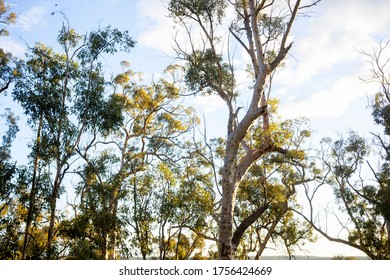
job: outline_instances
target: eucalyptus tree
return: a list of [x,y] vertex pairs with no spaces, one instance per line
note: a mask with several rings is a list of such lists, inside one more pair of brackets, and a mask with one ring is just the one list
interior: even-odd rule
[[[298,16],[306,9],[321,1],[311,1],[307,3],[299,0],[295,1],[257,1],[253,0],[235,1],[171,0],[168,5],[170,16],[176,20],[187,34],[187,44],[181,44],[179,37],[176,41],[177,56],[185,62],[185,81],[190,92],[208,95],[215,94],[225,102],[228,113],[226,117],[227,124],[223,163],[221,170],[221,182],[222,194],[220,206],[220,210],[216,211],[217,222],[219,230],[219,259],[233,259],[239,242],[233,240],[236,231],[240,226],[234,227],[234,215],[237,195],[244,177],[252,165],[267,154],[272,152],[287,153],[287,149],[273,142],[270,136],[270,112],[269,104],[271,93],[271,82],[275,72],[281,65],[292,47],[292,42],[289,41],[293,24]],[[245,111],[239,107],[241,93],[237,89],[238,82],[236,76],[237,66],[232,56],[234,48],[241,48],[250,61],[249,71],[252,75],[252,82],[250,88],[249,104]],[[251,146],[246,138],[253,123],[259,119],[263,120],[260,130],[270,137],[264,137],[262,142]],[[228,8],[235,13],[230,25],[225,23]],[[224,41],[219,34],[229,34],[229,39]],[[195,34],[200,34],[199,41]],[[225,28],[226,33],[220,32]]]
[[[45,211],[47,203],[48,191],[50,189],[48,177],[43,174],[38,175],[36,181],[40,187],[38,191],[34,193],[34,204],[32,209],[28,208],[31,204],[31,196],[27,186],[31,180],[31,168],[27,166],[21,166],[11,161],[11,147],[18,131],[17,120],[13,113],[7,110],[6,119],[6,124],[8,129],[3,137],[3,142],[0,148],[0,218],[1,224],[0,229],[1,259],[15,259],[26,258],[28,253],[28,258],[40,258],[45,249],[45,243],[41,241],[45,234],[41,226],[45,217]],[[26,239],[21,238],[22,224],[30,219],[35,221],[29,231],[28,240],[34,241],[29,244],[25,243]],[[23,242],[22,249],[19,245]]]
[[[0,48],[0,94],[6,90],[7,90],[12,81],[17,74],[17,61],[10,52],[6,52],[4,49]],[[16,13],[10,11],[10,5],[5,5],[4,0],[0,0],[0,25],[7,25],[14,24],[16,20]],[[8,36],[9,32],[6,28],[0,27],[0,36]]]
[[[147,85],[137,82],[135,78],[136,73],[129,71],[117,76],[114,82],[120,87],[114,96],[123,103],[123,122],[117,134],[113,139],[118,147],[120,155],[120,163],[118,171],[118,186],[120,194],[123,187],[127,185],[131,213],[128,222],[135,232],[137,243],[144,259],[149,250],[151,242],[151,226],[153,219],[153,203],[157,201],[153,198],[156,194],[156,183],[152,174],[158,174],[150,169],[157,169],[163,163],[173,165],[177,165],[181,158],[186,156],[185,136],[193,127],[197,120],[192,108],[183,106],[180,101],[179,90],[176,86],[174,80],[170,79],[173,69],[168,68],[166,72],[166,77]],[[114,197],[115,206],[113,210],[115,211],[118,203],[118,198]]]
[[[29,123],[36,133],[32,154],[34,168],[30,191],[31,197],[29,209],[34,209],[34,195],[37,188],[36,179],[39,163],[43,161],[51,177],[51,192],[48,199],[50,214],[47,238],[47,258],[53,258],[53,239],[57,233],[55,228],[57,205],[57,201],[63,191],[63,181],[71,165],[74,156],[83,136],[100,124],[105,123],[102,119],[106,113],[105,109],[107,101],[104,96],[105,90],[105,83],[104,70],[101,60],[103,54],[113,54],[119,51],[128,51],[135,45],[129,34],[110,27],[91,32],[84,36],[78,35],[66,21],[59,33],[57,40],[63,52],[59,53],[41,43],[37,43],[27,52],[27,60],[21,71],[21,76],[17,81],[13,93],[14,98],[20,103],[29,119]],[[25,232],[27,238],[29,232],[29,226],[32,222],[30,213]]]
[[[13,141],[14,140],[19,129],[17,125],[17,117],[8,109],[6,113],[0,116],[6,118],[6,122],[5,124],[8,128],[5,133],[2,137],[2,142],[0,146],[0,170],[1,200],[8,201],[9,193],[12,192],[12,188],[10,187],[12,179],[15,173],[16,165],[10,162],[11,156],[11,149]],[[2,212],[4,205],[0,209],[0,213]]]
[[[7,129],[1,132],[5,134],[2,137],[2,142],[0,148],[0,184],[1,188],[0,199],[3,201],[7,201],[11,188],[10,189],[11,180],[14,175],[16,170],[16,166],[10,162],[11,157],[11,153],[10,149],[18,131],[17,121],[17,117],[13,114],[9,108],[6,108],[5,112],[1,113],[0,117],[5,119],[5,125],[1,126]],[[0,48],[0,93],[4,92],[9,86],[13,77],[13,71],[10,65],[13,58],[11,53],[9,53]],[[3,0],[0,0],[0,24],[7,25],[15,23],[16,15],[14,12],[10,12],[10,5],[5,5]],[[5,28],[0,28],[0,36],[8,36],[8,30]],[[0,207],[0,213],[3,213],[3,208],[6,203]]]
[[[303,172],[314,174],[312,161],[305,151],[306,147],[305,143],[312,133],[308,129],[308,121],[304,119],[289,120],[281,122],[272,117],[270,121],[271,135],[273,142],[288,148],[286,153],[269,153],[251,167],[243,179],[237,195],[238,198],[235,211],[235,221],[242,221],[237,228],[233,237],[234,242],[239,242],[239,257],[247,258],[249,252],[255,253],[255,259],[259,259],[272,240],[274,246],[283,247],[289,256],[293,257],[294,250],[306,242],[314,241],[310,224],[295,216],[294,210],[300,208],[296,196],[303,182],[310,182],[315,180],[316,176],[302,178]],[[261,132],[261,122],[256,122],[246,140],[250,143],[262,142],[264,136]]]
[[[375,142],[379,149],[379,154],[382,164],[374,174],[378,187],[376,191],[376,197],[371,202],[378,207],[379,213],[383,215],[384,222],[383,226],[387,235],[387,248],[390,252],[390,188],[388,179],[390,174],[390,113],[390,80],[389,57],[390,41],[385,42],[380,42],[379,46],[370,53],[369,52],[363,53],[370,58],[371,68],[371,73],[370,80],[378,84],[379,85],[379,89],[372,100],[370,105],[372,109],[372,114],[375,123],[383,127],[383,135],[378,134],[374,134]],[[373,167],[370,166],[371,170],[374,171]],[[390,258],[389,253],[388,258]]]
[[[371,109],[374,122],[382,127],[383,133],[371,133],[372,139],[365,138],[352,130],[346,136],[340,135],[339,139],[334,140],[327,138],[322,140],[318,158],[322,179],[315,184],[305,184],[305,193],[307,198],[309,209],[308,213],[301,215],[312,224],[313,228],[329,240],[347,245],[359,250],[372,259],[390,259],[390,200],[389,177],[390,173],[389,162],[389,137],[390,133],[389,124],[390,93],[389,49],[389,42],[381,41],[378,46],[369,51],[362,51],[363,55],[368,58],[371,65],[371,69],[368,75],[362,78],[366,82],[378,84],[378,91],[371,97],[369,105]],[[340,234],[336,235],[327,231],[323,224],[315,218],[315,200],[319,195],[321,189],[328,185],[332,186],[338,207],[343,215],[335,215],[340,225]]]
[[61,221],[60,230],[60,237],[69,245],[69,252],[65,257],[68,259],[107,259],[109,254],[115,252],[110,252],[109,247],[109,240],[113,232],[119,232],[120,226],[120,219],[112,213],[112,199],[113,193],[117,191],[115,176],[116,175],[115,168],[119,160],[117,156],[113,155],[106,151],[101,151],[97,156],[89,158],[85,158],[86,164],[77,172],[81,179],[76,188],[76,192],[79,197],[79,202],[73,206],[74,214],[71,218]]
[[18,192],[17,185],[14,180],[17,175],[17,165],[11,161],[11,150],[12,143],[15,138],[18,131],[18,127],[16,123],[16,117],[8,109],[7,113],[0,116],[6,118],[5,126],[7,129],[2,137],[2,141],[0,145],[0,252],[1,250],[0,259],[12,259],[16,258],[17,253],[17,244],[19,240],[17,232],[18,227],[14,215],[10,214],[15,210],[16,205],[14,197]]
[[166,184],[161,184],[162,188],[159,189],[157,194],[158,208],[155,213],[157,218],[159,236],[158,234],[159,259],[189,259],[203,254],[204,241],[207,239],[215,242],[217,238],[211,236],[213,228],[210,224],[210,219],[213,209],[214,193],[212,179],[212,174],[209,170],[209,164],[195,152],[192,156],[181,161],[180,167],[173,168],[165,164],[158,166],[162,173],[162,180]]
[[[105,120],[118,119],[115,129],[105,129],[113,126],[105,121],[98,136],[99,140],[85,149],[78,149],[78,153],[87,163],[79,174],[82,179],[77,193],[81,199],[79,216],[94,212],[89,217],[89,222],[97,231],[105,229],[101,257],[107,259],[115,259],[121,256],[115,252],[121,249],[126,251],[126,246],[121,246],[120,241],[127,239],[137,250],[144,259],[150,254],[153,241],[152,229],[156,222],[155,212],[157,203],[156,195],[165,182],[158,180],[159,166],[163,163],[177,166],[179,161],[187,155],[185,140],[185,136],[192,128],[197,120],[192,109],[182,105],[180,101],[179,90],[173,81],[169,79],[172,67],[166,71],[167,77],[147,84],[143,83],[139,73],[135,73],[129,68],[112,79],[113,93],[109,98],[105,111],[100,113],[112,112],[111,117]],[[107,223],[97,225],[94,221],[99,215],[107,217]],[[93,150],[98,146],[105,151],[96,155]],[[104,159],[110,159],[106,166],[98,163]],[[121,62],[124,69],[129,67],[129,62]],[[100,212],[96,212],[97,207]]]
[[[303,213],[295,209],[315,230],[330,241],[350,246],[364,253],[371,259],[390,259],[387,223],[387,212],[389,205],[388,191],[386,187],[387,177],[386,169],[374,170],[371,162],[369,141],[351,130],[346,137],[342,136],[333,142],[330,138],[322,139],[319,155],[320,175],[316,183],[303,183],[308,206],[307,211]],[[338,234],[329,231],[326,224],[331,218],[317,219],[320,213],[316,213],[316,201],[322,189],[331,186],[334,193],[336,205],[340,211],[325,209],[327,216],[332,210],[339,226]]]
[[371,182],[364,178],[363,172],[364,166],[369,167],[373,167],[368,158],[369,152],[369,146],[365,139],[355,133],[351,132],[346,139],[341,138],[333,143],[331,147],[331,160],[328,164],[330,166],[334,181],[335,188],[334,192],[343,212],[347,215],[348,219],[344,226],[349,228],[347,236],[347,244],[362,251],[372,259],[390,259],[390,253],[389,234],[388,230],[390,201],[389,190],[387,186],[388,174],[386,167],[386,163],[376,171],[372,170],[375,180]]

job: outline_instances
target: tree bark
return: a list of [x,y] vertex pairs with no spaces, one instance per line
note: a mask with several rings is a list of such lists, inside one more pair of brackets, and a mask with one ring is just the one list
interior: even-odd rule
[[56,209],[57,197],[58,197],[61,180],[61,170],[62,168],[57,167],[57,170],[55,178],[51,196],[50,199],[50,222],[48,232],[47,254],[47,259],[51,259],[53,251],[52,250],[52,244],[54,237],[54,231],[56,215]]
[[43,119],[42,113],[39,119],[39,123],[37,132],[36,141],[36,150],[34,159],[33,176],[32,175],[31,189],[29,199],[29,205],[27,217],[26,222],[23,245],[22,254],[22,259],[26,259],[27,249],[30,237],[30,229],[33,218],[33,214],[35,205],[37,181],[38,166],[39,162],[40,144]]
[[232,242],[233,228],[234,208],[236,197],[236,191],[237,189],[235,185],[230,183],[223,179],[223,194],[221,212],[219,228],[219,259],[225,260],[229,260],[234,258],[234,251]]
[[269,208],[270,204],[271,203],[267,202],[260,207],[243,220],[234,232],[232,240],[233,247],[233,251],[235,252],[240,242],[242,237],[247,229]]

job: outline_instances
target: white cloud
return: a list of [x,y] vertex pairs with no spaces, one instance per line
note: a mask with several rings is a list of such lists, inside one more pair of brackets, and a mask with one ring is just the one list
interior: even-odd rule
[[372,84],[367,84],[359,80],[359,77],[355,75],[351,75],[339,79],[328,89],[322,90],[314,93],[305,98],[293,98],[290,100],[286,100],[281,104],[280,109],[281,116],[285,118],[294,118],[302,116],[310,118],[338,118],[345,112],[350,104],[360,98],[365,98],[367,93],[374,92],[376,86]]
[[30,31],[35,27],[43,27],[47,24],[45,18],[50,15],[48,10],[47,7],[40,6],[36,6],[27,11],[20,14],[17,19],[17,26],[26,31]]
[[[194,24],[187,26],[190,30],[186,30],[179,25],[174,23],[174,20],[168,16],[169,12],[167,8],[168,1],[154,0],[139,0],[136,5],[138,12],[141,16],[141,20],[138,27],[141,31],[142,29],[138,42],[148,47],[153,48],[168,54],[174,54],[174,48],[176,48],[176,42],[182,50],[191,50],[191,44],[193,44],[195,48],[203,48],[205,39],[198,25]],[[222,24],[222,28],[216,30],[216,36],[220,36],[222,39],[220,43],[217,47],[217,51],[226,53],[226,48],[228,35],[228,31],[227,27],[235,16],[232,8],[226,10],[226,16],[223,20]]]
[[197,107],[201,112],[208,113],[217,111],[225,107],[225,103],[219,96],[215,95],[210,95],[208,96],[196,96],[193,103],[197,106],[194,107]]
[[167,16],[167,9],[162,1],[158,0],[143,0],[137,2],[136,6],[141,18],[139,22],[138,28],[141,30],[139,38],[137,38],[138,43],[145,46],[156,49],[160,50],[167,53],[172,51],[172,21]]
[[12,55],[19,58],[24,56],[26,51],[26,47],[23,45],[14,40],[13,38],[9,37],[3,37],[0,42],[0,48],[2,48],[6,51],[12,53]]
[[[309,20],[303,18],[301,26],[308,26],[308,30],[298,30],[293,48],[293,57],[288,60],[285,69],[278,73],[277,80],[280,89],[284,92],[281,107],[281,115],[288,118],[303,116],[311,118],[336,118],[345,113],[351,104],[359,98],[366,98],[366,94],[376,91],[375,85],[363,83],[358,79],[369,72],[369,64],[364,56],[358,51],[363,50],[370,50],[377,45],[383,33],[390,29],[390,18],[388,14],[390,7],[390,1],[380,1],[348,0],[342,1],[328,0],[319,5],[318,11],[322,14]],[[364,108],[356,108],[357,112]]]
[[340,1],[330,0],[323,3],[326,6],[318,8],[320,15],[307,21],[307,19],[303,19],[303,26],[310,26],[302,39],[302,34],[298,34],[293,50],[294,59],[290,59],[282,76],[281,81],[285,84],[292,85],[297,87],[306,83],[323,71],[331,69],[341,63],[348,62],[362,57],[357,50],[366,49],[375,44],[379,35],[390,27],[390,18],[387,13],[390,9],[390,1],[378,1],[350,0]]

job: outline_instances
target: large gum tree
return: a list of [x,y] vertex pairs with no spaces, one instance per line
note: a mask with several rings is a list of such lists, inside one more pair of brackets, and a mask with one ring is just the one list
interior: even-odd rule
[[[234,225],[234,213],[238,191],[245,175],[255,163],[269,153],[287,153],[288,149],[273,142],[271,136],[270,117],[271,85],[273,74],[281,65],[292,47],[289,36],[295,20],[309,8],[321,1],[282,0],[239,0],[235,1],[217,0],[210,1],[204,0],[171,0],[168,5],[170,16],[181,26],[188,36],[185,44],[181,43],[180,38],[176,36],[175,47],[178,56],[185,64],[185,81],[189,90],[194,93],[207,95],[212,94],[219,96],[225,103],[228,111],[227,118],[226,142],[224,148],[223,164],[220,171],[221,200],[214,216],[217,222],[219,231],[218,248],[220,259],[233,259],[240,240],[237,236],[241,236],[250,225],[256,221],[256,214],[260,212],[256,210],[241,221],[241,225]],[[237,90],[238,83],[236,75],[237,67],[232,55],[240,47],[249,58],[250,62],[248,69],[252,76],[252,83],[249,88],[250,92],[249,103],[245,111],[237,105],[242,103],[242,93]],[[250,129],[257,120],[261,122],[262,141],[253,146],[247,139]],[[225,22],[229,20],[227,11],[234,11],[234,17],[229,24]],[[220,35],[224,32],[230,35],[226,38]]]

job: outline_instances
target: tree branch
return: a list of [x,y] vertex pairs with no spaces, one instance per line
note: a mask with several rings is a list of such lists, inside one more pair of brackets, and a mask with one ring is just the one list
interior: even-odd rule
[[343,239],[337,238],[332,237],[315,225],[315,223],[300,212],[294,209],[290,209],[305,219],[313,228],[327,239],[330,241],[340,243],[352,247],[361,251],[366,254],[366,255],[372,259],[374,259],[374,257],[371,253],[366,250],[364,246],[359,245]]
[[270,202],[266,202],[260,207],[256,210],[254,211],[242,221],[235,231],[232,238],[232,243],[235,248],[237,248],[240,242],[243,235],[247,229],[248,228],[268,209],[270,205]]

